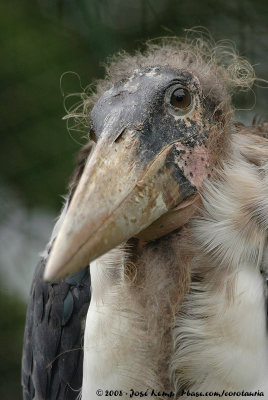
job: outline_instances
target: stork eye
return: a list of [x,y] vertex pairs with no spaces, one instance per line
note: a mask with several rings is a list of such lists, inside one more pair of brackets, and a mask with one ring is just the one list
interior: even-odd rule
[[170,102],[173,107],[180,109],[183,109],[181,110],[188,108],[191,104],[191,96],[188,90],[184,88],[176,88],[171,95]]
[[166,103],[172,113],[178,116],[182,116],[186,114],[192,109],[193,103],[193,99],[191,94],[188,89],[183,86],[179,84],[175,85],[170,86],[166,92],[166,96],[165,97]]

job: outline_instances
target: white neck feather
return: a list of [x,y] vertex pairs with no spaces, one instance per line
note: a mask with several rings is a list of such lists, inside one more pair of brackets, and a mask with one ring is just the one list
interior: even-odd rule
[[[268,166],[259,166],[249,161],[245,149],[250,145],[255,145],[254,141],[238,135],[233,138],[233,160],[226,163],[218,181],[207,184],[204,190],[203,209],[201,217],[196,218],[181,236],[175,235],[140,252],[129,280],[125,249],[115,249],[91,264],[92,296],[86,323],[84,351],[84,372],[82,392],[82,400],[92,400],[100,398],[95,394],[98,389],[105,391],[122,390],[124,400],[130,397],[131,389],[142,391],[149,389],[148,398],[162,399],[166,396],[150,396],[151,390],[165,392],[175,391],[177,399],[184,390],[200,392],[265,392],[263,397],[256,395],[242,398],[254,399],[261,398],[268,399],[268,341],[264,285],[260,270],[267,241],[268,213]],[[202,396],[203,399],[217,399],[219,396]],[[171,253],[167,253],[167,240],[170,240]],[[107,395],[105,399],[114,399],[115,395]],[[236,395],[229,395],[229,399],[237,399]],[[160,251],[156,256],[157,245]]]

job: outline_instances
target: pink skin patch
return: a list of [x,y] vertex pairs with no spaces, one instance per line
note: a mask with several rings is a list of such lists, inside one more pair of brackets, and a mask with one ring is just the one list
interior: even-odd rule
[[201,146],[197,146],[190,148],[177,143],[176,148],[178,151],[178,159],[177,161],[179,166],[184,173],[184,176],[199,190],[201,187],[204,180],[209,176],[210,172],[210,165],[208,151],[205,145]]

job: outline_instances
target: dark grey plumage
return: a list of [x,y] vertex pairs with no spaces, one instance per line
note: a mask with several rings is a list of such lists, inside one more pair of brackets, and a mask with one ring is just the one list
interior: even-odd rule
[[87,267],[72,276],[57,284],[49,284],[43,281],[43,275],[46,259],[42,258],[36,269],[31,290],[26,319],[26,324],[22,365],[22,374],[23,396],[24,400],[41,399],[56,400],[60,399],[71,400],[75,399],[82,384],[83,350],[83,321],[86,316],[90,300],[90,283],[89,268]]

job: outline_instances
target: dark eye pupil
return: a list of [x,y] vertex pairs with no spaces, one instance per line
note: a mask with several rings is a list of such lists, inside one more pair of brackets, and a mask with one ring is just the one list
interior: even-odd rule
[[172,106],[176,108],[183,109],[184,109],[190,106],[191,102],[191,97],[189,91],[183,88],[178,88],[172,93],[170,101]]

